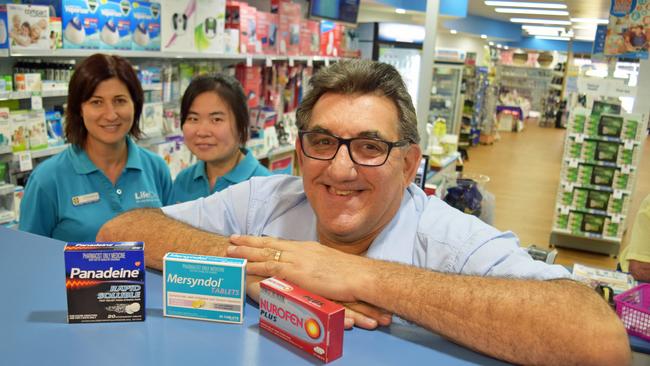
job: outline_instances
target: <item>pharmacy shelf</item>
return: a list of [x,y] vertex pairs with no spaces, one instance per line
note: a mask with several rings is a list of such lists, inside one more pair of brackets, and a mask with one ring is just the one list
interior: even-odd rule
[[267,153],[263,154],[254,154],[255,158],[259,160],[267,158],[289,152],[295,151],[295,146],[293,145],[285,145],[269,150]]
[[[121,50],[56,49],[58,50],[19,50],[13,51],[3,57],[51,57],[74,58],[83,58],[91,55],[95,53],[102,53],[112,55],[116,55],[128,58],[190,59],[203,59],[226,60],[241,61],[252,60],[263,61],[267,60],[276,61],[281,61],[290,60],[309,62],[322,62],[337,61],[343,58],[337,57],[315,56],[287,56],[256,54],[234,54],[207,52],[189,52],[167,51],[143,51]],[[4,55],[0,54],[0,57]]]
[[[32,159],[35,159],[47,157],[57,154],[62,151],[66,149],[68,147],[68,143],[64,145],[50,147],[40,150],[29,151],[31,155]],[[14,161],[18,163],[18,158],[17,154],[14,154]]]
[[16,186],[12,184],[4,183],[2,184],[0,184],[0,196],[11,194],[14,192]]

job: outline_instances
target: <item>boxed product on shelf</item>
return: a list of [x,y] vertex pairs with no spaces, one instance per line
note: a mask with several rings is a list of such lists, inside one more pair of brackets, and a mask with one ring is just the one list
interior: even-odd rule
[[235,54],[239,53],[239,29],[224,29],[224,53],[229,54]]
[[20,207],[22,199],[24,195],[24,188],[21,186],[17,186],[14,188],[13,199],[13,209],[15,216],[15,218],[18,222],[20,218]]
[[261,66],[246,66],[241,64],[237,66],[237,78],[241,83],[247,98],[249,108],[253,108],[258,106],[260,102],[261,88]]
[[637,145],[630,143],[624,144],[616,141],[586,140],[578,143],[578,140],[570,139],[567,146],[569,158],[578,159],[588,162],[598,162],[609,163],[619,165],[629,165],[637,162],[639,149]]
[[226,4],[225,0],[197,0],[195,17],[194,40],[196,51],[202,52],[204,51],[220,53],[224,53],[224,35],[226,11]]
[[329,56],[338,57],[340,52],[341,40],[341,27],[335,23],[331,21],[321,21],[320,34],[320,55],[325,56]]
[[300,54],[300,37],[301,9],[300,4],[291,2],[287,0],[280,0],[277,7],[279,18],[279,35],[278,39],[279,45],[279,53],[283,55],[295,56]]
[[294,167],[294,162],[295,156],[294,151],[276,155],[269,158],[269,171],[273,174],[280,174],[293,175]]
[[132,46],[131,43],[131,16],[130,18],[131,5],[129,2],[121,0],[103,0],[99,2],[98,17],[99,41],[99,49],[117,49],[130,50]]
[[161,47],[161,37],[160,33],[161,23],[161,13],[160,4],[156,2],[140,1],[134,1],[131,5],[130,20],[132,45],[131,50],[143,50],[160,51]]
[[2,4],[4,5],[0,5],[0,49],[5,49],[9,48],[9,39],[8,24],[9,24],[7,16],[7,10],[6,5]]
[[303,19],[301,21],[300,49],[300,54],[308,56],[318,55],[320,50],[320,24],[318,21]]
[[145,103],[143,106],[142,112],[140,120],[140,127],[143,133],[149,135],[153,136],[157,135],[162,134],[163,126],[163,104],[158,102],[159,103]]
[[339,27],[341,27],[341,44],[340,49],[339,56],[344,57],[357,57],[357,58],[361,56],[359,41],[359,35],[355,26],[352,26],[339,24]]
[[167,0],[162,2],[161,28],[162,36],[162,50],[193,52],[196,50],[194,40],[195,21],[197,4],[196,0]]
[[586,163],[579,163],[576,167],[568,166],[564,167],[562,174],[562,180],[568,183],[580,185],[586,187],[603,187],[613,189],[630,190],[630,186],[635,169],[623,169],[623,167],[603,166]]
[[100,30],[99,26],[98,1],[89,0],[62,0],[62,13],[63,39],[63,49],[99,49],[99,36]]
[[7,147],[11,146],[11,134],[12,130],[10,124],[11,123],[10,112],[8,108],[0,108],[0,151]]
[[629,205],[629,194],[618,191],[616,192],[612,191],[584,188],[575,188],[571,191],[567,191],[561,192],[561,202],[566,206],[572,207],[576,209],[585,210],[592,210],[606,212],[613,214],[625,214]]
[[14,76],[14,86],[16,91],[24,91],[41,92],[42,88],[41,73],[15,73]]
[[13,79],[12,75],[0,75],[0,91],[12,91],[13,89]]
[[50,49],[54,50],[56,49],[60,49],[63,47],[62,34],[62,19],[59,17],[52,17],[52,15],[49,19],[49,29]]
[[10,114],[9,132],[10,136],[10,142],[13,152],[19,152],[28,150],[29,146],[29,127],[27,121],[28,120],[24,112],[25,111],[11,111]]
[[29,138],[29,150],[40,150],[44,149],[48,147],[48,136],[47,129],[45,121],[45,115],[43,110],[31,110],[26,113],[26,120],[25,124],[29,130],[28,134]]
[[622,235],[621,217],[614,215],[605,215],[574,211],[573,210],[566,213],[558,213],[555,223],[555,228],[561,230],[567,231],[574,235],[597,238],[620,239]]
[[12,50],[34,49],[47,50],[50,48],[49,33],[49,8],[46,6],[30,5],[14,4],[7,4],[7,17],[9,24],[8,28],[10,40],[10,46]]
[[279,18],[277,14],[273,14],[268,12],[257,11],[257,44],[261,46],[261,51],[257,51],[257,53],[269,54],[273,55],[278,53],[278,48],[277,39]]
[[257,40],[256,29],[257,20],[256,9],[241,1],[233,1],[229,0],[226,4],[226,22],[225,27],[229,29],[233,29],[237,31],[239,35],[237,53],[256,53],[255,44]]

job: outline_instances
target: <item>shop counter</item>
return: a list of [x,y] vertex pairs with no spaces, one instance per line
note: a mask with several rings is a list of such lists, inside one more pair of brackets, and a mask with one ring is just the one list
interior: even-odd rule
[[[247,304],[244,324],[231,324],[163,317],[162,300],[162,277],[160,272],[148,270],[146,274],[146,318],[144,322],[118,323],[68,324],[63,253],[64,242],[0,227],[0,274],[2,279],[0,283],[0,365],[123,365],[319,365],[321,361],[258,329],[259,311],[253,303]],[[469,350],[419,328],[395,325],[381,330],[369,331],[357,328],[345,332],[343,356],[329,364],[334,365],[392,365],[403,364],[468,365],[505,365],[505,363]]]

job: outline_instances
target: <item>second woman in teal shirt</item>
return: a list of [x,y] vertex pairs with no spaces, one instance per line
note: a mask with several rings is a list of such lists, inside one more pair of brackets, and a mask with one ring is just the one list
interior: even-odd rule
[[184,94],[181,103],[181,124],[185,143],[192,153],[199,159],[197,163],[181,171],[174,181],[170,203],[179,203],[204,197],[255,176],[266,176],[271,174],[244,146],[248,136],[249,116],[245,94],[240,84],[234,77],[220,75],[199,76],[191,82]]

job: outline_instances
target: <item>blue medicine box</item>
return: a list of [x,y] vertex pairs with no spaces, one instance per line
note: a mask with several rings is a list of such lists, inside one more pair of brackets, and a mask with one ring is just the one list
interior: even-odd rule
[[246,263],[246,259],[231,258],[175,253],[167,253],[164,258],[163,273],[163,304],[165,316],[233,323],[242,323],[244,316]]

